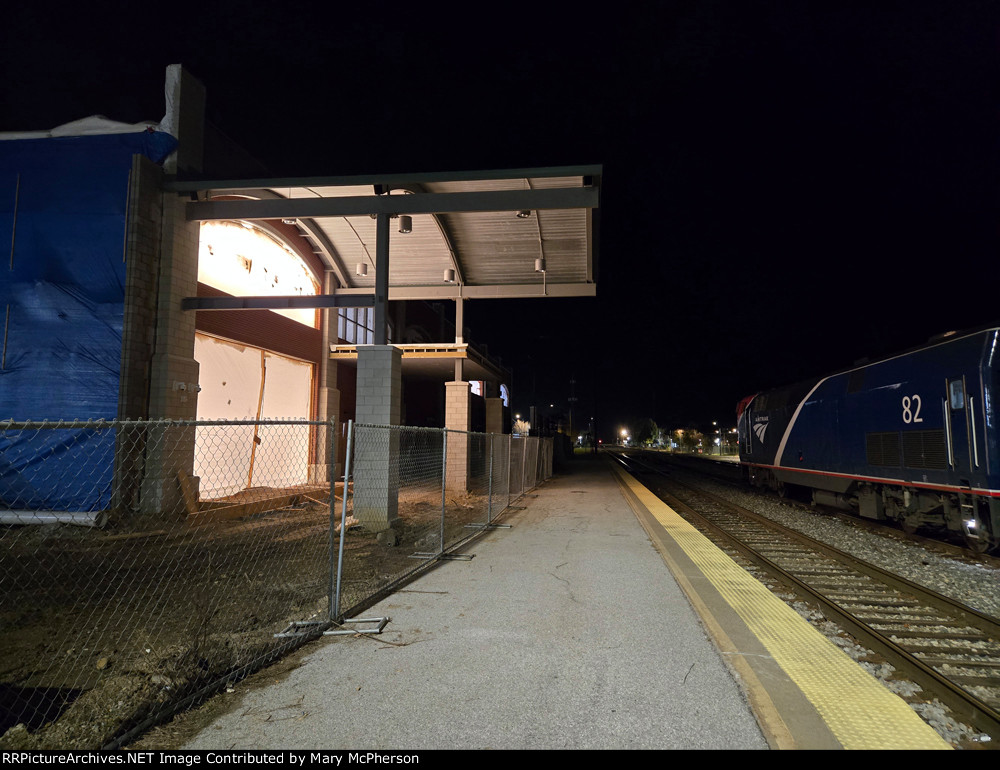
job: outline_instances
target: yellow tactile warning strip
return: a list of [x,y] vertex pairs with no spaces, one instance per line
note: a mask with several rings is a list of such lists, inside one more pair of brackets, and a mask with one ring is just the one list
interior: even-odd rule
[[825,638],[800,616],[727,556],[692,526],[635,479],[615,468],[616,476],[661,525],[705,576],[812,704],[842,746],[847,749],[947,749],[952,748],[902,700],[884,687],[841,650]]

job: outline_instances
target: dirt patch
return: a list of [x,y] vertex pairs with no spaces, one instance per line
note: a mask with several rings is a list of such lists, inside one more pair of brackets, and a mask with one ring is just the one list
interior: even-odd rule
[[[135,729],[162,721],[176,709],[241,679],[304,644],[301,636],[278,636],[295,621],[325,620],[331,603],[331,573],[336,576],[341,537],[330,530],[330,510],[319,489],[281,508],[215,520],[208,515],[117,523],[101,531],[64,525],[5,527],[0,538],[0,749],[98,748],[112,744]],[[433,561],[433,557],[413,558],[414,553],[434,554],[467,538],[479,531],[466,525],[485,522],[489,500],[479,495],[448,496],[442,527],[440,488],[399,493],[399,521],[390,532],[377,533],[362,526],[349,527],[344,536],[341,569],[341,613],[359,606]],[[298,660],[294,657],[261,672],[259,677],[274,677]],[[149,736],[163,749],[173,742],[160,731]]]
[[154,726],[124,748],[137,751],[180,750],[203,730],[225,715],[241,707],[244,699],[249,692],[283,682],[320,644],[333,643],[328,637],[307,644],[263,669],[254,673],[244,681],[233,686],[222,688],[217,694],[193,707],[177,714],[166,722]]

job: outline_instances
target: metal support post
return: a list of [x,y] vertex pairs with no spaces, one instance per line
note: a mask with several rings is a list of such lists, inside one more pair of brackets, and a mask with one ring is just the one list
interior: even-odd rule
[[330,619],[336,621],[339,617],[339,613],[342,573],[344,544],[346,529],[346,513],[349,481],[352,456],[352,448],[354,428],[353,420],[349,420],[348,425],[347,447],[345,455],[344,487],[343,491],[341,523],[337,569],[335,604],[331,612]]
[[444,429],[443,433],[442,466],[442,498],[441,509],[440,532],[440,544],[438,552],[443,554],[444,548],[444,524],[446,507],[447,465],[447,446],[448,430]]
[[[336,436],[333,426],[335,421],[331,419],[328,426],[329,440],[329,451],[331,452],[328,475],[330,487],[329,494],[329,546],[328,613],[328,620],[334,620],[336,584],[334,561],[334,542],[336,518],[335,490],[336,480],[336,469],[332,457],[333,448],[336,444]],[[344,491],[345,500],[347,487],[345,478]]]
[[[380,634],[391,619],[387,616],[374,618],[340,619],[340,601],[344,544],[346,524],[347,493],[349,482],[354,427],[352,419],[348,422],[347,447],[345,458],[343,501],[338,555],[335,579],[333,560],[333,538],[335,523],[335,470],[331,469],[330,474],[331,487],[330,496],[330,567],[328,620],[293,621],[282,631],[272,635],[276,638],[302,638],[318,631],[324,635],[369,634]],[[342,630],[343,625],[356,623],[375,623],[375,628]],[[341,630],[328,630],[331,625],[340,626]]]
[[521,494],[523,495],[525,492],[524,486],[525,482],[524,475],[528,466],[528,442],[531,441],[531,437],[524,439],[524,448],[521,452]]
[[388,344],[388,322],[389,264],[389,246],[390,242],[389,227],[389,214],[379,212],[376,216],[376,264],[375,301],[373,313],[373,334],[374,344],[383,346]]
[[508,434],[507,474],[507,507],[510,507],[511,501],[511,480],[512,456],[512,434]]
[[488,498],[487,524],[492,524],[492,503],[493,481],[493,459],[495,438],[493,434],[490,434],[489,439],[489,444],[490,448],[489,455],[489,475]]

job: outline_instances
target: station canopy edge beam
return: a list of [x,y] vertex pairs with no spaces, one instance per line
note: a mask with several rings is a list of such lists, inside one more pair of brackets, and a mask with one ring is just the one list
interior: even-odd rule
[[242,296],[189,297],[181,299],[181,309],[186,311],[247,310],[267,309],[275,310],[318,309],[348,307],[372,307],[375,303],[375,296],[368,290],[366,294],[274,295]]
[[387,214],[435,214],[518,211],[523,210],[596,209],[599,205],[599,190],[595,187],[571,187],[524,190],[493,190],[489,191],[422,193],[394,196],[363,196],[253,200],[212,200],[189,202],[186,208],[186,220],[191,221],[234,220],[254,220],[288,218],[314,218]]
[[604,169],[599,163],[590,165],[525,168],[500,170],[390,174],[314,177],[294,177],[263,179],[223,180],[171,180],[164,183],[164,189],[170,192],[191,193],[224,189],[231,190],[262,188],[276,188],[358,186],[388,186],[458,182],[492,181],[514,179],[565,177],[581,177],[592,180],[587,186],[599,186]]
[[[554,283],[550,282],[545,286],[539,283],[501,284],[494,283],[479,285],[469,284],[390,286],[388,301],[462,299],[469,300],[492,299],[508,299],[594,297],[597,293],[597,284],[592,282]],[[343,297],[356,295],[361,296],[371,291],[366,288],[342,288],[336,290],[336,296]]]

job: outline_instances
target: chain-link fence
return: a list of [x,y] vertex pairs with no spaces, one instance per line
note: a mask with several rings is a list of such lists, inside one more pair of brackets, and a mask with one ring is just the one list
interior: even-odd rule
[[551,475],[551,442],[540,439],[385,426],[355,426],[339,474],[332,455],[338,432],[331,423],[296,421],[239,422],[97,421],[66,423],[0,423],[0,749],[85,748],[117,746],[150,725],[322,633],[487,526],[524,491]]

